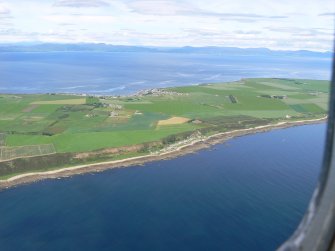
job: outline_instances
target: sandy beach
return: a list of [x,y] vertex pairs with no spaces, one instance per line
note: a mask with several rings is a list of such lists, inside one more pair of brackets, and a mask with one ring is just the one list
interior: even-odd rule
[[0,180],[0,190],[7,189],[22,184],[30,183],[46,179],[64,178],[69,176],[87,173],[100,172],[108,169],[126,167],[143,164],[150,162],[173,158],[198,151],[199,150],[204,149],[232,138],[255,133],[264,132],[276,129],[280,129],[289,127],[305,125],[309,124],[322,123],[326,121],[327,117],[324,117],[319,119],[294,121],[282,122],[261,126],[254,127],[245,129],[241,129],[220,133],[206,137],[203,136],[192,139],[179,142],[160,151],[141,156],[128,158],[120,160],[116,160],[91,164],[79,165],[71,167],[62,168],[52,171],[38,172],[34,172],[17,175],[6,180]]

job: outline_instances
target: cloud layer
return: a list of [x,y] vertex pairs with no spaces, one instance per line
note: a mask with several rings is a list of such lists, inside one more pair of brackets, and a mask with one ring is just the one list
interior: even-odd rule
[[87,8],[94,7],[106,7],[110,5],[106,2],[101,0],[59,0],[54,3],[54,6],[59,7],[71,7],[78,8],[89,7]]
[[133,45],[171,46],[223,46],[246,47],[264,47],[272,49],[295,50],[304,49],[321,51],[332,50],[333,42],[333,22],[335,10],[331,0],[294,0],[271,1],[259,0],[249,1],[237,0],[233,1],[223,0],[206,1],[202,0],[82,0],[0,0],[0,41],[5,42],[39,41],[44,42],[65,42],[69,43],[88,42]]

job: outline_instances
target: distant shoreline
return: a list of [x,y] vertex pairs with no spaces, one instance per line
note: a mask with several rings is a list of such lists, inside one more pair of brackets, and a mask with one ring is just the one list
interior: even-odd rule
[[0,180],[0,191],[9,188],[24,184],[31,183],[47,179],[58,179],[80,174],[100,172],[110,169],[140,165],[150,162],[175,158],[181,156],[201,150],[226,141],[233,138],[256,133],[265,132],[277,129],[282,129],[290,127],[321,123],[326,122],[328,116],[317,119],[293,121],[287,121],[244,129],[239,129],[216,134],[210,136],[198,138],[184,143],[182,142],[177,142],[175,147],[169,150],[169,147],[157,152],[146,155],[117,160],[80,165],[42,172],[34,172],[17,175],[5,180]]

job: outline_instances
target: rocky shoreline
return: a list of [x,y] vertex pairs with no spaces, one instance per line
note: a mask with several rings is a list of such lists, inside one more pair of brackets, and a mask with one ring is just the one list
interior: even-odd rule
[[81,165],[59,169],[51,171],[26,173],[12,177],[6,180],[0,180],[0,190],[6,189],[23,184],[31,183],[46,179],[58,179],[80,174],[88,173],[101,172],[109,169],[126,167],[144,164],[150,162],[175,158],[180,156],[198,151],[226,141],[232,138],[257,133],[264,132],[276,129],[281,129],[296,126],[311,124],[322,123],[326,121],[327,117],[318,119],[295,121],[280,122],[276,124],[272,124],[250,128],[234,130],[227,132],[219,133],[211,136],[192,139],[185,142],[179,142],[174,146],[170,146],[166,149],[151,154],[123,159],[92,164]]

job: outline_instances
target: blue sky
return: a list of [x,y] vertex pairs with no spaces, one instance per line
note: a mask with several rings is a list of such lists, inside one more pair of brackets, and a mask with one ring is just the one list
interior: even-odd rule
[[246,48],[251,47],[264,47],[278,50],[297,50],[302,49],[318,51],[332,50],[333,31],[335,6],[332,0],[248,0],[127,0],[115,1],[111,0],[0,0],[0,39],[1,43],[31,41],[72,43],[83,42],[106,43],[124,45],[175,46],[229,46]]

